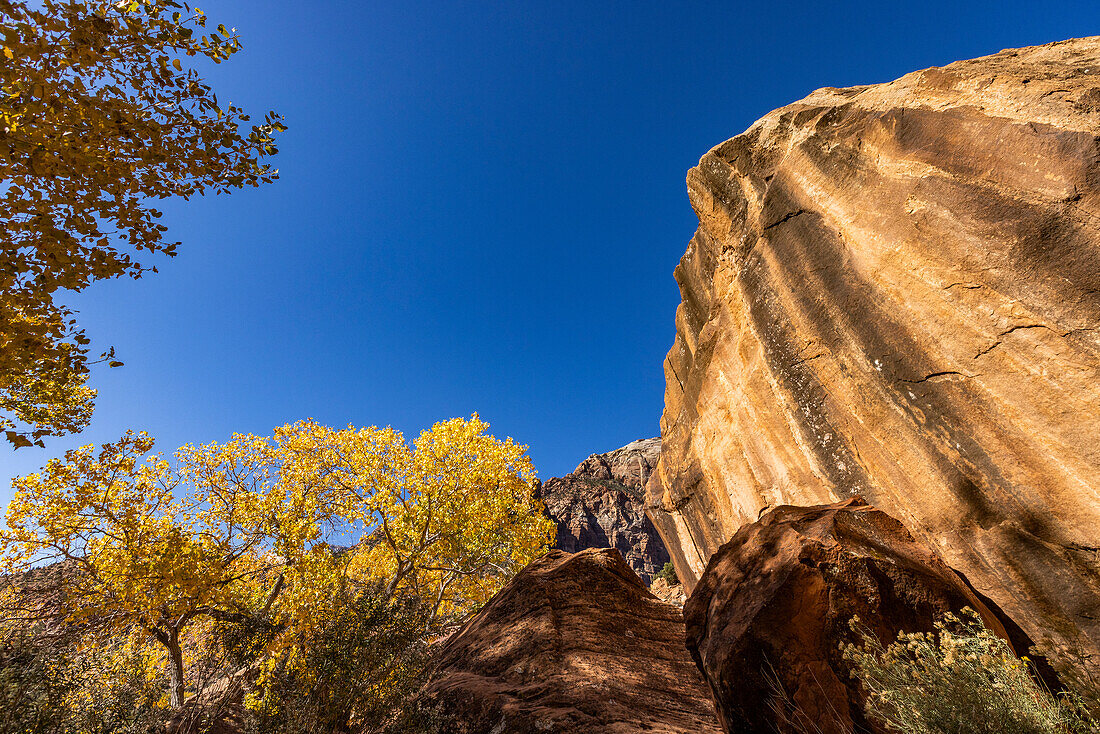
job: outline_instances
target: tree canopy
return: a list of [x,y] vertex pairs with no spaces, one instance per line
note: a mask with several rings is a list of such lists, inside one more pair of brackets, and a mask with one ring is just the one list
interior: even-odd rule
[[277,152],[274,135],[286,127],[273,111],[259,124],[247,125],[250,116],[234,104],[222,102],[191,65],[194,60],[224,61],[242,48],[235,31],[220,25],[213,30],[201,10],[173,0],[138,0],[118,2],[0,0],[0,263],[0,428],[15,447],[41,443],[45,437],[80,431],[90,420],[95,394],[86,384],[90,364],[97,360],[119,365],[110,349],[94,361],[88,352],[90,341],[60,297],[64,291],[81,291],[97,280],[156,272],[144,257],[175,254],[178,243],[167,241],[154,200],[222,192],[273,181],[278,173],[262,161]]
[[[476,416],[437,423],[409,446],[400,432],[383,427],[332,429],[309,421],[283,426],[270,437],[235,435],[227,442],[180,448],[170,461],[152,452],[153,439],[133,432],[97,451],[87,445],[50,462],[42,471],[17,480],[0,548],[0,571],[22,572],[47,561],[66,561],[75,571],[66,577],[64,615],[70,623],[93,617],[120,630],[139,628],[168,653],[172,706],[181,706],[185,696],[184,632],[194,621],[246,622],[261,619],[279,629],[286,644],[345,604],[347,584],[381,585],[383,604],[400,592],[421,598],[432,622],[457,619],[479,606],[513,574],[544,551],[554,529],[534,491],[534,476],[523,446],[488,435],[488,425]],[[347,551],[332,544],[348,534],[362,538]]]

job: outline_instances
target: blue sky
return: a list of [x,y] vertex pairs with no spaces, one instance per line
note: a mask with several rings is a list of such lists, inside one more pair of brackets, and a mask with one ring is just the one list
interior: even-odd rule
[[114,345],[126,367],[95,373],[100,402],[92,426],[82,436],[50,442],[47,449],[0,450],[0,502],[8,502],[10,477],[33,471],[69,446],[113,440],[130,427],[156,435],[160,449],[227,438],[234,431],[266,433],[278,424],[308,417],[333,425],[390,424],[412,435],[437,420],[478,411],[500,435],[526,442],[543,478],[568,472],[587,455],[657,434],[663,399],[662,359],[673,339],[678,292],[671,274],[695,227],[683,177],[707,149],[742,131],[764,113],[823,87],[885,82],[913,70],[1016,47],[1100,33],[1100,5],[1094,2],[657,2],[301,2],[230,0],[202,5],[212,20],[240,30],[245,51],[206,74],[222,97],[254,111],[278,110],[288,123],[277,161],[283,178],[271,187],[164,206],[171,236],[182,241],[179,257],[157,261],[159,276],[100,284],[73,300],[98,348]]

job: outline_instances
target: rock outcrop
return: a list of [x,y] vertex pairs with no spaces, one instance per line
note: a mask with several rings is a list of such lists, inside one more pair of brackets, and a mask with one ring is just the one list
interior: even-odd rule
[[850,620],[858,615],[861,627],[887,645],[896,640],[899,632],[930,632],[941,615],[968,607],[981,613],[987,626],[1009,639],[996,617],[954,572],[923,543],[916,540],[899,522],[856,498],[834,504],[808,508],[782,506],[769,511],[760,521],[744,526],[712,558],[684,609],[688,647],[712,687],[715,703],[726,732],[733,734],[820,732],[824,734],[849,734],[854,731],[888,734],[889,729],[865,716],[864,699],[841,652],[841,644],[852,639]]
[[689,589],[718,547],[772,506],[824,504],[859,495],[904,523],[1039,642],[1048,637],[1056,656],[1100,675],[1100,107],[1100,37],[1009,51],[910,74],[892,83],[843,89],[827,88],[767,115],[744,133],[712,149],[688,175],[688,189],[700,226],[675,272],[682,293],[674,344],[664,364],[667,383],[660,463],[649,485],[650,513]]
[[589,455],[569,476],[549,479],[541,488],[540,495],[546,504],[549,515],[559,524],[554,548],[574,553],[590,548],[616,548],[635,572],[648,584],[656,573],[671,559],[658,533],[645,512],[645,484],[657,463],[660,453],[660,438],[637,440],[610,453]]
[[522,571],[461,630],[447,641],[436,657],[434,674],[421,700],[442,710],[444,734],[541,734],[545,732],[603,734],[648,731],[669,734],[719,734],[720,730],[707,687],[685,649],[682,619],[678,608],[655,599],[614,549],[593,549],[574,554],[554,550]]
[[650,592],[663,601],[670,603],[682,608],[686,600],[686,594],[681,583],[671,584],[663,578],[657,577],[650,586]]

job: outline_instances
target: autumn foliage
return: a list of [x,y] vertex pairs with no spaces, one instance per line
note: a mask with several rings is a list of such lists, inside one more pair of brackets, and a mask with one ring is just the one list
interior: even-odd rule
[[273,633],[262,651],[272,662],[325,620],[337,617],[359,588],[381,589],[381,605],[402,594],[419,600],[428,628],[459,619],[478,607],[513,574],[544,551],[554,528],[534,494],[534,476],[523,446],[488,435],[489,426],[477,417],[439,422],[409,445],[394,428],[328,428],[309,421],[283,426],[271,436],[235,435],[228,442],[182,447],[169,459],[152,453],[153,439],[133,432],[97,451],[87,445],[50,462],[41,472],[16,480],[0,551],[3,571],[24,572],[40,563],[61,561],[74,571],[65,583],[63,616],[70,625],[93,619],[122,633],[137,629],[165,655],[172,707],[181,707],[187,694],[186,649],[197,625],[264,623]]
[[[57,300],[67,291],[80,291],[99,279],[140,276],[154,270],[145,257],[175,254],[177,243],[166,241],[154,200],[222,192],[272,181],[278,174],[262,160],[276,152],[274,135],[284,128],[280,117],[270,112],[262,123],[250,125],[244,110],[221,101],[192,66],[194,60],[224,61],[242,48],[235,31],[211,25],[202,12],[172,0],[109,2],[0,0],[0,249],[0,429],[15,447],[42,443],[43,438],[82,430],[90,420],[95,394],[86,384],[90,363],[89,340],[69,309]],[[99,360],[118,364],[109,349]]]

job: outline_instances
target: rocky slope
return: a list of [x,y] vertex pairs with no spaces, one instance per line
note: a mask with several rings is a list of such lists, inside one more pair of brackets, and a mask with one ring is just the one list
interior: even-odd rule
[[708,689],[685,649],[684,628],[679,609],[654,598],[614,549],[592,549],[575,554],[554,550],[522,571],[443,647],[434,661],[434,674],[420,701],[443,712],[443,734],[540,734],[547,731],[605,734],[648,731],[669,734],[716,734],[720,732]]
[[675,273],[683,298],[676,315],[676,339],[664,365],[667,383],[660,463],[649,485],[650,514],[665,540],[681,578],[691,587],[712,554],[742,526],[778,504],[817,505],[860,494],[910,527],[1038,641],[1049,637],[1061,659],[1100,678],[1100,157],[1100,37],[1017,50],[913,73],[887,84],[843,89],[827,88],[767,115],[745,132],[709,151],[688,175],[688,191],[700,225]]
[[657,463],[660,453],[660,438],[638,440],[609,453],[589,455],[569,476],[549,479],[540,491],[550,516],[559,524],[554,548],[570,552],[594,548],[615,547],[635,572],[648,584],[670,558],[658,533],[645,513],[645,484]]

